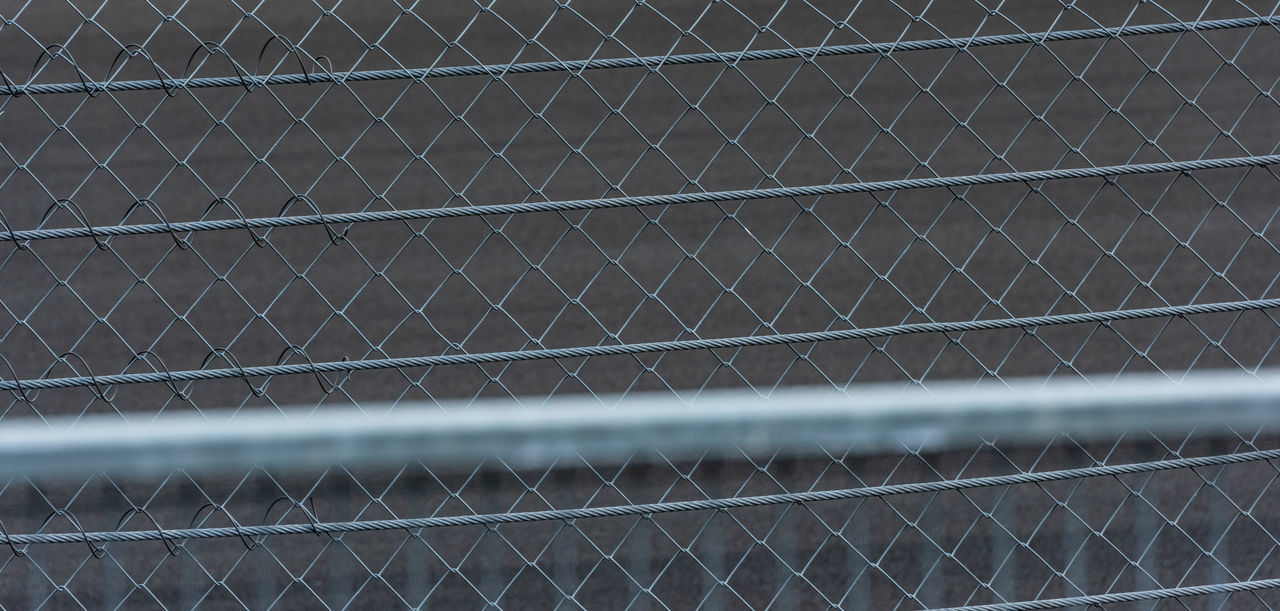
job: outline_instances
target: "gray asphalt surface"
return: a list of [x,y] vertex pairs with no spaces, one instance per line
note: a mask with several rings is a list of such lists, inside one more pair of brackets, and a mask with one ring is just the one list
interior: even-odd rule
[[[407,356],[686,339],[1117,309],[1278,297],[1275,168],[1243,169],[663,207],[272,229],[257,244],[247,230],[170,235],[44,241],[0,247],[0,379]],[[1263,28],[1026,45],[720,64],[335,84],[7,97],[0,108],[0,210],[8,227],[103,225],[185,220],[417,208],[800,185],[1274,154],[1279,140],[1280,31]],[[0,561],[0,603],[7,608],[144,606],[383,607],[407,603],[441,607],[564,607],[557,586],[588,608],[817,606],[905,608],[1077,594],[1048,564],[1090,593],[1274,575],[1274,511],[1239,520],[1222,495],[1202,495],[1192,474],[1157,476],[1160,510],[1189,509],[1172,529],[1116,480],[1082,484],[1063,512],[1039,489],[868,502],[633,519],[431,532],[370,534],[274,539],[248,553],[239,540],[192,543],[171,558],[159,544],[114,545],[98,560],[83,546],[50,546]],[[123,44],[138,43],[167,75],[221,76],[250,73],[440,66],[847,44],[1276,14],[1267,2],[1023,3],[990,14],[982,3],[845,3],[499,3],[488,11],[460,1],[401,10],[391,3],[344,3],[327,15],[315,5],[119,1],[104,4],[0,2],[0,67],[11,81],[64,82],[157,78],[145,57],[117,56]],[[397,371],[193,383],[182,401],[165,385],[39,392],[31,398],[41,416],[107,410],[145,414],[164,410],[713,387],[1039,377],[1271,366],[1280,330],[1267,312],[1174,319],[806,345]],[[1018,448],[1015,440],[969,452],[813,461],[763,455],[739,462],[565,469],[516,475],[494,464],[478,471],[253,475],[240,481],[91,482],[84,487],[13,482],[0,493],[0,516],[9,532],[34,532],[53,509],[68,508],[88,530],[110,529],[133,502],[165,525],[186,526],[202,504],[224,502],[240,523],[305,519],[275,498],[314,499],[323,520],[565,507],[824,488],[1159,458],[1167,451],[1219,454],[1242,446],[1236,435],[1157,441],[1140,435],[1111,447]],[[1266,497],[1267,471],[1241,466],[1223,477],[1240,485],[1226,495],[1242,507]],[[15,398],[2,417],[32,416],[32,407]],[[319,62],[285,53],[285,38],[304,50]],[[1235,563],[1218,567],[1194,545]],[[56,516],[45,530],[75,530]],[[196,51],[209,39],[225,54]],[[206,525],[230,523],[205,509]]]

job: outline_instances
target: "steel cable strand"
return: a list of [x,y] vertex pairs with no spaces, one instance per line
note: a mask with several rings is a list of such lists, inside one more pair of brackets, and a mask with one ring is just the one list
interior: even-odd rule
[[862,339],[921,333],[958,332],[1085,323],[1103,323],[1122,320],[1270,309],[1280,307],[1280,298],[1266,299],[1013,318],[909,324],[843,330],[640,343],[529,350],[324,362],[174,371],[170,372],[101,375],[93,377],[76,377],[0,380],[0,391],[82,387],[87,386],[242,378],[253,389],[257,389],[247,379],[252,377],[408,368],[618,355]]
[[268,525],[126,531],[43,533],[0,535],[0,544],[18,545],[95,542],[122,542],[264,536],[416,529],[630,516],[693,511],[733,509],[783,504],[793,504],[963,490],[1109,476],[1115,476],[1280,459],[1280,449],[1241,453],[1005,475],[845,489],[741,497],[522,512],[339,522],[315,522]]
[[509,74],[548,72],[580,72],[586,70],[648,67],[764,60],[789,59],[947,49],[956,49],[1017,44],[1040,44],[1051,42],[1256,27],[1280,24],[1280,16],[1260,16],[1193,22],[1180,22],[1100,28],[874,43],[770,49],[738,52],[720,52],[560,61],[551,61],[422,68],[355,71],[332,73],[302,73],[260,76],[239,75],[235,76],[95,82],[55,83],[0,86],[0,95],[23,95],[65,93],[97,93],[103,91],[137,91],[174,88],[186,89],[235,86],[256,87],[271,85],[418,79],[466,76],[499,76]]
[[1237,582],[1210,584],[1151,590],[1089,595],[1061,598],[945,608],[937,611],[1025,611],[1071,607],[1090,606],[1127,602],[1158,600],[1183,597],[1254,591],[1267,589],[1280,588],[1280,578]]
[[634,207],[793,197],[800,197],[930,188],[940,188],[1081,178],[1088,178],[1261,166],[1280,164],[1280,155],[1267,155],[1140,164],[1090,167],[833,184],[575,200],[500,204],[437,208],[426,208],[303,215],[85,227],[74,227],[0,231],[0,242],[24,242],[34,240],[243,229],[267,228],[462,217]]
[[625,344],[516,351],[428,356],[283,365],[176,371],[166,375],[148,373],[0,381],[0,390],[66,388],[80,386],[243,378],[282,375],[324,372],[366,370],[584,357],[772,345],[869,338],[929,332],[956,332],[1083,323],[1254,310],[1280,307],[1280,299],[1269,299],[1031,317],[913,324],[832,331]]

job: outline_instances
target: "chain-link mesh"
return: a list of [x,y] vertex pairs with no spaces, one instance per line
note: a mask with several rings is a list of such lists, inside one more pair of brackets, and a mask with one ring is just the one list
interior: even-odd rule
[[[0,18],[0,386],[4,419],[114,413],[131,421],[206,409],[434,403],[446,399],[556,397],[737,387],[767,395],[781,387],[1083,377],[1102,384],[1122,373],[1225,369],[1251,373],[1276,364],[1280,137],[1280,11],[1274,1],[1004,2],[996,0],[516,2],[215,2],[62,0],[3,4]],[[1173,437],[1137,432],[1103,443],[976,439],[969,450],[864,456],[857,447],[825,448],[820,456],[750,450],[735,459],[669,460],[644,455],[609,466],[576,459],[533,470],[493,460],[466,468],[411,463],[398,470],[253,471],[239,476],[96,477],[72,483],[13,477],[0,488],[0,606],[94,607],[915,608],[1007,603],[1005,609],[1098,604],[1169,608],[1275,608],[1280,574],[1276,437],[1229,429]]]

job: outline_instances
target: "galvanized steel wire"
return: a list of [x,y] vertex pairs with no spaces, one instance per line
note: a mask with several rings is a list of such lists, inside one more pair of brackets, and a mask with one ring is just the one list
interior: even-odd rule
[[205,231],[327,225],[387,221],[396,221],[620,208],[779,198],[817,197],[826,195],[957,187],[1008,183],[1119,176],[1229,168],[1264,166],[1280,164],[1280,155],[1242,157],[1110,166],[1061,169],[820,185],[577,200],[478,205],[453,207],[353,212],[343,213],[101,226],[91,226],[22,230],[0,226],[0,242],[14,242],[81,237],[102,238],[124,235],[173,234]]
[[1280,449],[1200,457],[1178,458],[1150,462],[1109,465],[1062,470],[1020,473],[1007,475],[795,493],[555,510],[341,522],[317,522],[265,525],[239,525],[230,527],[165,529],[128,531],[37,533],[0,533],[0,545],[30,545],[89,542],[94,543],[270,536],[393,530],[407,530],[467,526],[490,526],[502,524],[633,516],[649,516],[654,514],[734,509],[786,504],[799,504],[1020,485],[1228,465],[1280,459]]
[[1240,592],[1249,592],[1276,588],[1280,588],[1280,579],[1264,579],[1236,582],[1212,584],[1129,592],[1122,592],[1072,597],[957,607],[947,608],[953,611],[965,610],[972,611],[1026,611],[1040,609],[1052,609],[1072,607],[1092,607],[1110,604],[1130,602],[1149,601]]
[[120,81],[11,84],[0,86],[0,96],[78,93],[92,94],[111,91],[173,90],[218,87],[242,87],[249,88],[290,84],[335,83],[469,76],[495,76],[543,72],[581,72],[585,70],[645,67],[655,69],[665,66],[711,63],[732,64],[745,61],[826,57],[845,55],[873,54],[942,49],[960,49],[1013,44],[1041,44],[1049,42],[1257,27],[1280,24],[1280,19],[1271,15],[1241,18],[1099,28],[922,40],[904,40],[895,42],[770,49],[724,53],[701,53],[538,62],[438,67],[410,69],[259,75],[242,74],[230,77],[191,77]]
[[58,378],[0,380],[0,390],[16,392],[47,389],[81,387],[101,387],[122,384],[155,383],[272,376],[489,363],[702,350],[875,338],[921,333],[944,333],[1089,323],[1106,323],[1124,320],[1271,309],[1280,307],[1280,298],[1274,299],[1199,304],[1016,318],[905,324],[885,327],[735,337],[483,353],[465,353],[446,355],[275,365]]

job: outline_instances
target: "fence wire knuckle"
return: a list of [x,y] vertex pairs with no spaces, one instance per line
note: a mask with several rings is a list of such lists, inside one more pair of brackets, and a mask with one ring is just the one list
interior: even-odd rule
[[[604,448],[597,430],[540,454],[505,446],[476,460],[452,437],[397,464],[322,461],[352,448],[318,433],[305,469],[271,463],[288,438],[342,409],[383,426],[401,414],[439,414],[452,426],[499,403],[542,415],[560,402],[608,411],[633,399],[672,400],[693,416],[722,391],[762,402],[802,389],[841,394],[1036,387],[1074,381],[1093,391],[1139,376],[1174,383],[1209,374],[1265,382],[1280,363],[1280,260],[1275,193],[1280,192],[1280,5],[1240,0],[1084,3],[872,2],[378,3],[202,8],[107,2],[90,14],[67,0],[49,0],[0,10],[0,238],[0,420],[0,435],[19,425],[70,436],[105,421],[152,440],[129,456],[134,472],[89,465],[69,478],[20,473],[0,482],[0,608],[656,608],[1045,609],[1049,608],[1280,608],[1280,432],[1229,418],[1274,409],[1275,397],[1203,408],[1213,416],[1182,430],[1178,418],[1089,435],[1074,407],[1027,416],[1014,436],[980,429],[997,418],[979,408],[955,430],[931,423],[893,438],[733,444],[731,453],[658,451]],[[181,417],[234,428],[238,450],[188,466],[197,440],[164,427]],[[371,461],[405,441],[354,445]],[[766,433],[798,426],[791,411]]]

